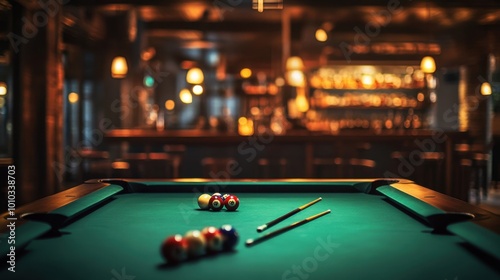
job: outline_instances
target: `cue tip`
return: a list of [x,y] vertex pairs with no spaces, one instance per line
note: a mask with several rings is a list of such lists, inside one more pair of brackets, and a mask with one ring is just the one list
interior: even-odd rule
[[265,230],[265,228],[266,230],[268,226],[266,225],[262,225],[258,227],[257,228],[257,232],[261,232]]
[[254,239],[247,239],[245,243],[246,246],[250,246],[253,245],[254,241]]

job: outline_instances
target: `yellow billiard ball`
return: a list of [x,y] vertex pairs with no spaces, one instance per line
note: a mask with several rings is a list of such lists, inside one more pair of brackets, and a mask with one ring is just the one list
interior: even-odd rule
[[200,208],[201,209],[206,210],[210,208],[209,203],[209,201],[211,197],[211,195],[207,194],[203,194],[199,196],[198,200],[198,204]]

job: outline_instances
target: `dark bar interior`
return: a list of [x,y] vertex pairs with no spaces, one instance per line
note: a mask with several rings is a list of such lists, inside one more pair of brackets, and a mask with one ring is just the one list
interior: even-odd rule
[[206,179],[224,183],[247,179],[261,181],[343,179],[401,179],[434,191],[430,196],[443,195],[468,207],[479,207],[493,217],[500,215],[500,91],[500,2],[494,0],[410,1],[385,0],[359,1],[293,0],[101,0],[53,0],[27,1],[0,0],[0,145],[1,213],[7,210],[11,186],[15,184],[15,204],[21,207],[55,194],[60,194],[86,182],[106,178],[170,180]]
[[[21,202],[26,203],[90,179],[104,177],[163,178],[405,178],[468,202],[473,188],[476,201],[487,194],[488,186],[499,178],[497,145],[500,128],[495,112],[500,109],[499,74],[499,5],[494,1],[418,1],[414,2],[358,1],[354,3],[319,1],[290,1],[282,8],[266,4],[265,12],[261,12],[248,1],[81,1],[28,3],[23,1],[1,2],[0,59],[1,106],[0,153],[3,168],[14,163],[18,171],[17,185]],[[199,69],[203,79],[188,82],[189,69]],[[421,61],[424,56],[433,58],[431,71],[422,68]],[[112,70],[112,63],[119,56],[127,69]],[[483,86],[490,90],[485,96]]]

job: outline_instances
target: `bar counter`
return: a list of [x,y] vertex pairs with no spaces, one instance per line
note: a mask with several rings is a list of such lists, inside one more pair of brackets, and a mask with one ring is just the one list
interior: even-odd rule
[[[324,132],[315,132],[304,130],[296,130],[288,131],[282,135],[277,135],[270,132],[262,135],[263,138],[272,138],[272,141],[291,143],[304,143],[309,142],[313,143],[343,140],[343,141],[356,140],[361,138],[365,141],[394,141],[424,139],[445,139],[445,141],[454,139],[461,140],[467,140],[467,132],[450,131],[426,130],[413,130],[397,131],[389,130],[378,133],[364,130],[356,131],[343,131],[336,134],[332,134]],[[152,129],[114,129],[108,131],[105,135],[105,141],[109,143],[116,143],[124,141],[143,143],[152,143],[191,144],[205,143],[218,144],[237,143],[243,141],[252,136],[243,136],[233,132],[222,132],[214,130],[201,130],[197,129],[187,130],[165,130],[159,131]]]
[[[440,152],[443,156],[442,185],[434,189],[450,195],[454,194],[454,173],[457,169],[455,162],[455,145],[461,143],[467,143],[469,135],[465,132],[430,130],[413,130],[397,131],[389,130],[378,133],[362,130],[341,131],[337,134],[333,134],[303,130],[291,130],[282,135],[275,135],[270,132],[258,135],[244,136],[229,132],[222,132],[215,130],[165,130],[159,131],[152,129],[115,129],[107,131],[104,137],[104,144],[117,148],[123,143],[127,143],[130,147],[139,146],[146,152],[154,151],[155,147],[167,145],[182,145],[186,147],[186,152],[192,149],[192,153],[185,152],[183,162],[189,165],[192,171],[200,160],[193,157],[239,155],[247,148],[254,147],[256,155],[263,156],[274,157],[268,155],[274,152],[279,157],[287,157],[289,163],[299,165],[295,170],[288,170],[286,177],[301,177],[312,178],[316,177],[313,163],[317,157],[330,157],[323,151],[327,148],[337,151],[347,157],[361,157],[353,152],[363,143],[368,143],[371,147],[371,153],[368,157],[376,162],[377,166],[376,176],[384,177],[388,174],[403,177],[389,167],[390,154],[396,151],[404,150],[408,153],[413,151],[424,152]],[[206,154],[205,150],[212,150],[214,154]],[[355,177],[362,177],[363,173]]]

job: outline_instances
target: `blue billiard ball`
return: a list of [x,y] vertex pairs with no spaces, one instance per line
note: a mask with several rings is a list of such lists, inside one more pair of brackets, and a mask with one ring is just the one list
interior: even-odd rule
[[222,233],[223,239],[223,249],[226,250],[232,250],[237,244],[239,239],[239,235],[236,230],[230,225],[225,225],[221,226],[220,231]]

